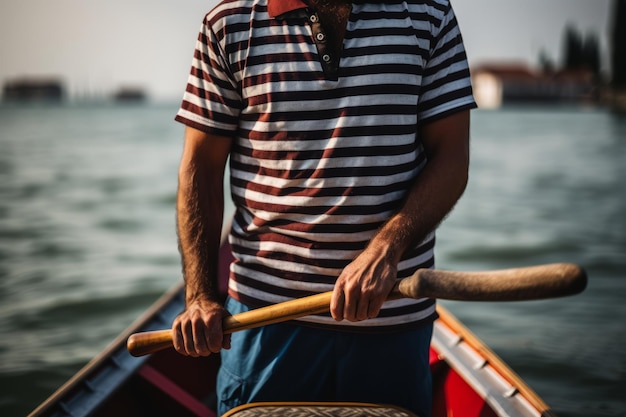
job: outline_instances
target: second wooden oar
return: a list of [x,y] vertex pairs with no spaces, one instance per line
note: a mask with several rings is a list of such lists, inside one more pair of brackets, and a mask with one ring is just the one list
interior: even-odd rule
[[[480,272],[462,272],[426,269],[420,269],[410,277],[398,281],[390,294],[389,299],[408,298],[433,298],[466,301],[512,301],[533,300],[565,296],[580,293],[586,288],[587,278],[585,271],[577,265],[561,263],[520,268]],[[332,291],[318,294],[257,309],[227,317],[223,324],[224,334],[290,320],[314,314],[329,312]],[[132,334],[127,341],[128,351],[134,356],[143,356],[172,346],[172,333],[170,329]]]

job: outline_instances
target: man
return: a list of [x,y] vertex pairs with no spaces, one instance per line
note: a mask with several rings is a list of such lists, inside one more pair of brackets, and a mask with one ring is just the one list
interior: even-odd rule
[[[418,0],[379,2],[349,2],[341,0],[225,0],[206,16],[199,36],[188,86],[177,120],[186,124],[184,149],[179,172],[178,229],[186,288],[186,309],[173,323],[174,345],[181,354],[200,356],[223,351],[218,383],[218,413],[250,401],[361,401],[396,404],[424,416],[430,415],[430,381],[428,351],[435,312],[435,300],[399,300],[383,303],[397,278],[409,277],[416,269],[433,267],[434,230],[465,190],[469,161],[469,110],[474,106],[462,38],[448,0]],[[223,337],[221,325],[223,317],[258,307],[333,289],[331,316],[315,316]],[[230,157],[230,189],[236,208],[229,239],[234,253],[226,307],[217,297],[216,268],[224,207],[223,186],[225,164]]]

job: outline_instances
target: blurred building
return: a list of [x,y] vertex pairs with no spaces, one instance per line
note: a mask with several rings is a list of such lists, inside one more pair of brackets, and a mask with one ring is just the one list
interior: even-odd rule
[[113,95],[113,99],[117,102],[142,102],[147,99],[147,95],[143,88],[134,86],[125,86],[117,90]]
[[53,78],[20,78],[5,82],[3,89],[3,101],[47,101],[58,102],[63,100],[65,96],[65,92],[63,84],[59,79]]
[[472,68],[472,81],[475,97],[479,108],[494,109],[508,104],[567,103],[583,103],[593,101],[595,93],[595,78],[593,72],[586,70],[565,70],[550,72],[535,70],[522,63],[497,63],[481,65]]

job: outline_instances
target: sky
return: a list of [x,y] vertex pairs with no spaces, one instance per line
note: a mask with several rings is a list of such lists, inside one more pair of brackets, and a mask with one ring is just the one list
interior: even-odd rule
[[[0,2],[0,83],[23,76],[38,77],[60,77],[73,97],[106,95],[126,85],[144,88],[153,99],[177,99],[182,96],[198,31],[204,15],[218,0],[17,0]],[[451,0],[462,29],[470,65],[496,61],[524,62],[534,66],[542,49],[558,63],[561,58],[562,33],[567,23],[575,26],[582,34],[595,33],[599,38],[603,55],[608,56],[612,0]]]

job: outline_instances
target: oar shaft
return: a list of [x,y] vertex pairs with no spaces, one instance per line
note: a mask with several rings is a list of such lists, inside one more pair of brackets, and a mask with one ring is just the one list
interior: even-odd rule
[[[572,295],[583,291],[586,286],[587,279],[585,271],[577,265],[569,264],[553,264],[539,266],[484,272],[462,272],[421,269],[410,277],[397,282],[388,299],[407,298],[436,298],[452,300],[477,301],[511,301],[532,300]],[[224,334],[276,323],[329,311],[332,291],[261,308],[227,317],[223,323]],[[134,356],[143,356],[172,346],[172,330],[160,330],[130,335],[127,345],[129,352]]]

